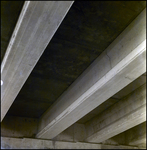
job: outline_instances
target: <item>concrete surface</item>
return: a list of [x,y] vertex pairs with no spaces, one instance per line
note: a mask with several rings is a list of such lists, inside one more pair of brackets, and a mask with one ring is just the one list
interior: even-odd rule
[[28,137],[31,138],[35,137],[35,136],[37,132],[38,126],[38,119],[33,118],[19,117],[13,116],[9,116],[5,118],[4,118],[3,122],[1,124],[1,136],[8,137],[18,137],[16,138],[22,137],[20,138],[24,137]]
[[[34,138],[38,131],[38,119],[32,118],[20,117],[12,116],[8,116],[4,118],[4,119],[1,123],[1,136],[6,137],[23,138]],[[86,137],[86,133],[84,124],[75,123],[74,125],[73,125],[69,128],[64,131],[56,137],[53,139],[56,141],[65,141],[72,142],[83,141]]]
[[104,148],[109,149],[138,149],[138,147],[128,146],[114,146],[108,145],[94,144],[89,143],[73,142],[63,142],[59,141],[43,140],[38,139],[24,138],[15,138],[1,137],[1,149],[106,149]]
[[85,125],[83,124],[76,123],[74,124],[62,132],[54,138],[54,140],[59,141],[68,141],[77,142],[81,142],[81,141],[83,142],[86,137],[86,134]]
[[[11,116],[7,116],[3,121],[1,124],[1,136],[4,137],[27,138],[34,138],[37,132],[38,119],[28,118]],[[115,136],[110,139],[106,140],[107,141],[101,142],[105,145],[129,145],[130,142],[135,140],[137,139],[141,139],[141,137],[145,137],[146,129],[146,122],[143,123]],[[56,137],[52,140],[57,141],[76,142],[80,141],[83,142],[86,137],[86,135],[88,135],[86,131],[87,131],[84,124],[75,123],[75,124],[71,126],[67,129],[61,133]],[[143,142],[139,144],[142,147],[146,147]],[[134,143],[134,146],[138,146],[138,144],[135,145]]]
[[[10,109],[7,114],[17,116],[19,111],[19,116],[24,117],[32,117],[37,118],[41,116],[56,100],[81,73],[106,49],[109,45],[128,25],[146,6],[146,1],[109,1],[105,2],[101,1],[75,1],[60,26],[41,57],[38,62],[25,84],[16,98],[14,103]],[[5,22],[6,26],[11,26],[10,22]],[[14,5],[13,13],[17,9]]]
[[6,53],[1,65],[1,80],[3,81],[3,85],[1,87],[1,122],[18,94],[20,90],[30,74],[42,54],[58,28],[73,2],[74,1],[56,1],[58,2],[52,1],[46,1],[42,2],[36,1],[25,1],[25,2],[18,20],[7,48]]
[[[18,95],[15,101],[12,105],[5,118],[4,126],[2,128],[2,132],[5,136],[18,137],[31,137],[33,138],[36,133],[36,126],[37,120],[73,82],[103,51],[125,28],[146,6],[146,1],[132,1],[104,2],[100,1],[96,2],[88,1],[82,3],[77,1],[74,4],[63,21],[44,52],[36,66]],[[11,35],[23,3],[19,2],[1,2],[2,6],[2,34],[1,41],[2,41],[1,48],[2,48],[1,59],[3,57]],[[133,91],[144,83],[144,77],[146,77],[146,73],[140,77],[140,80],[136,80],[106,101],[106,103],[102,103],[101,107],[97,107],[95,112],[90,113],[80,119],[79,123],[85,123],[98,114],[104,111],[117,102],[123,97]],[[64,146],[75,147],[72,141],[81,141],[85,136],[85,128],[83,124],[74,124],[59,134],[59,135],[52,140],[55,147],[55,141],[63,141],[57,145],[64,148]],[[141,124],[137,126],[111,138],[103,142],[104,146],[103,148],[120,148],[122,147],[117,145],[129,145],[129,142],[137,140],[137,138],[142,137],[143,133],[139,131],[142,129]],[[33,147],[34,143],[36,143],[36,147],[41,146],[41,142],[31,142],[30,138],[25,140],[29,143],[27,147]],[[34,117],[32,118],[21,118],[17,117],[17,119],[12,117],[19,115],[21,117]],[[144,143],[137,145],[141,148],[145,148]],[[19,141],[14,143],[15,147],[19,146]],[[51,143],[47,141],[48,145],[47,147],[52,147]],[[68,140],[72,143],[66,145]],[[116,55],[121,55],[118,50]],[[117,62],[117,57],[113,59]],[[13,123],[11,127],[10,122]],[[82,144],[80,147],[84,147]],[[14,118],[15,124],[13,121]]]
[[[126,86],[132,82],[144,73],[146,72],[146,57],[145,59],[146,51],[146,32],[145,19],[146,15],[144,9],[141,14],[131,22],[131,23],[107,48],[74,82],[56,101],[41,117],[39,123],[39,131],[36,137],[42,138],[46,138],[51,139],[58,135],[64,130],[77,121],[111,97]],[[117,52],[119,48],[119,53]]]
[[93,118],[101,113],[106,110],[113,105],[118,102],[118,101],[126,96],[141,86],[146,83],[146,75],[144,74],[138,78],[125,87],[120,91],[113,96],[109,99],[103,103],[98,107],[97,107],[89,113],[79,120],[78,119],[77,123],[84,123],[88,122],[91,118]]
[[85,140],[88,142],[97,142],[99,143],[104,141],[112,137],[129,129],[133,127],[146,121],[146,84],[144,84],[136,90],[112,106],[102,113],[98,115],[98,116],[87,122],[85,127],[87,132],[87,137]]
[[[126,130],[126,131],[119,134],[107,140],[102,142],[105,145],[128,145],[132,142],[131,141],[139,139],[143,139],[141,138],[146,136],[146,121],[128,130]],[[143,143],[137,144],[136,142],[136,145],[135,144],[134,142],[134,146],[135,146],[139,146],[146,148],[146,142]]]

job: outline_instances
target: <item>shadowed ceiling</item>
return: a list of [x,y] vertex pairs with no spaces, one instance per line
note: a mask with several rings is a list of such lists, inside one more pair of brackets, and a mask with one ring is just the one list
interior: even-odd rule
[[[40,59],[18,95],[15,100],[8,112],[7,115],[25,117],[39,118],[57,99],[77,78],[103,51],[107,48],[120,33],[124,30],[133,19],[135,19],[144,8],[146,3],[143,1],[75,1],[63,21],[56,32],[52,39],[49,43]],[[7,45],[9,41],[17,20],[20,12],[23,5],[23,1],[12,2],[3,2],[1,14],[2,25],[1,42],[2,40],[1,49],[1,59],[3,58]],[[101,111],[105,109],[111,105],[115,103],[120,99],[119,94],[114,96],[113,99],[108,102],[107,101],[107,105],[103,105]],[[82,123],[88,119],[83,119],[85,120],[81,120]],[[6,9],[11,11],[5,11]]]
[[1,1],[1,63],[3,58],[8,44],[12,34],[17,21],[23,5],[24,3],[24,1]]

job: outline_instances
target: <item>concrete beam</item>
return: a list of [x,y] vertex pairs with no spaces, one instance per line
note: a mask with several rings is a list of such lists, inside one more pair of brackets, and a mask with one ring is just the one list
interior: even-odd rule
[[[24,117],[8,116],[7,117],[6,116],[1,124],[1,136],[4,137],[23,138],[34,138],[36,133],[37,133],[38,119],[28,118]],[[109,141],[106,141],[102,144],[107,145],[128,145],[137,146],[141,144],[141,145],[147,143],[144,141],[146,134],[145,136],[146,130],[146,124],[144,123],[140,125],[142,126],[136,126],[130,130],[127,131],[127,134],[125,131],[125,136],[115,137],[115,139],[110,138],[113,140],[108,139]],[[84,140],[86,137],[86,129],[84,124],[74,123],[76,124],[74,124],[65,130],[52,140],[56,141],[79,142],[84,142]]]
[[135,145],[146,144],[146,135],[145,134],[141,136],[140,137],[133,140],[128,144],[130,145]]
[[145,145],[143,146],[146,147],[146,121],[144,122],[143,123],[139,125],[134,127],[135,128],[131,128],[131,130],[127,130],[125,133],[126,140],[125,138],[126,141],[126,144],[124,145],[128,144],[126,145],[141,146]]
[[43,140],[39,139],[23,138],[17,138],[1,137],[1,149],[104,149],[105,147],[109,148],[120,149],[120,148],[127,149],[138,149],[138,147],[128,146],[114,146],[108,145],[94,144],[90,143],[74,142],[63,142],[59,141]]
[[67,13],[73,2],[74,1],[26,1],[23,7],[17,23],[6,51],[6,53],[2,62],[1,69],[1,80],[3,81],[3,85],[1,87],[1,122],[15,99],[20,90],[25,82],[44,51],[49,42],[58,28],[63,19]]
[[[146,136],[146,121],[134,127],[129,129],[130,130],[126,130],[126,131],[119,134],[110,138],[109,139],[102,142],[105,146],[106,144],[111,145],[131,145],[129,144],[133,141],[137,141],[135,140],[141,139]],[[146,141],[145,143],[138,144],[136,145],[132,145],[134,146],[138,146],[147,147],[143,145],[146,145]]]
[[61,141],[76,142],[83,142],[83,141],[86,137],[85,125],[84,124],[74,123],[74,124],[62,132],[53,139],[53,140],[57,141]]
[[88,136],[85,140],[85,141],[90,142],[99,143],[104,141],[116,135],[129,129],[142,123],[146,121],[146,84],[144,84],[136,90],[128,95],[128,96],[118,102],[99,115],[88,122],[86,123],[85,128],[86,126],[87,136]]
[[[1,123],[1,136],[4,137],[22,138],[24,137],[27,138],[34,138],[37,132],[38,123],[38,119],[32,118],[23,117],[11,116],[6,116]],[[84,124],[75,123],[70,127],[65,130],[52,140],[59,141],[78,142],[79,142],[86,138],[86,133]]]
[[83,73],[59,98],[41,117],[39,123],[39,131],[36,137],[41,138],[51,139],[53,138],[84,116],[92,110],[108,99],[123,88],[140,76],[146,72],[146,53],[145,55],[146,49],[146,14],[144,10],[117,38]]

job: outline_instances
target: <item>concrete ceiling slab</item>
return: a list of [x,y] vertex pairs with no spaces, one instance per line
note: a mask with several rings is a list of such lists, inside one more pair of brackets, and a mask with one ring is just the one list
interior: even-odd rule
[[[52,39],[29,77],[18,95],[15,100],[7,114],[13,116],[17,115],[18,116],[39,118],[46,110],[50,106],[56,101],[56,100],[73,82],[109,45],[128,25],[146,6],[146,2],[142,1],[121,1],[117,2],[113,1],[109,1],[105,2],[101,1],[76,1],[71,8],[66,16]],[[4,16],[2,19],[6,17]]]

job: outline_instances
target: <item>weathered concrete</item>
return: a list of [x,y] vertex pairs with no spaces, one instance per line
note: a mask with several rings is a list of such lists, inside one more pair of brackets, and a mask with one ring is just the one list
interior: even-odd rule
[[[1,124],[1,136],[3,137],[24,138],[34,138],[34,137],[37,132],[37,126],[38,120],[36,119],[31,118],[27,118],[11,116],[6,116]],[[80,142],[80,141],[84,142],[85,137],[86,139],[86,133],[85,126],[84,124],[80,124],[76,123],[74,124],[61,133],[56,137],[53,140],[55,144],[56,141],[60,141],[62,142],[56,145],[63,147],[65,141],[65,145],[68,142]],[[133,128],[133,130],[127,131],[126,137],[115,137],[118,139],[114,141],[113,139],[105,142],[103,142],[104,148],[108,147],[109,149],[109,144],[111,148],[113,145],[129,145],[129,144],[134,138],[139,140],[142,134],[145,130],[143,130],[145,126],[140,126]],[[75,147],[75,145],[71,143],[70,145],[69,143],[69,148],[71,148]],[[25,141],[29,143],[31,143],[32,142],[28,139]],[[143,147],[141,144],[140,148],[145,148],[144,144]],[[139,145],[135,145],[135,144],[131,146],[139,146],[140,144]],[[127,140],[129,142],[123,142]],[[33,144],[29,144],[30,146]],[[83,147],[82,144],[81,147]],[[125,149],[127,148],[126,146]],[[135,131],[135,135],[134,133]],[[117,146],[113,146],[115,147]]]
[[144,135],[137,138],[133,140],[128,144],[130,145],[134,145],[132,146],[137,145],[138,145],[146,143],[146,134],[144,134]]
[[129,129],[126,133],[125,131],[126,140],[126,143],[127,145],[138,146],[146,147],[146,121],[141,124],[137,126],[136,126],[130,130]]
[[87,122],[98,115],[99,114],[107,109],[113,105],[121,99],[123,98],[135,90],[141,86],[146,83],[146,77],[144,74],[142,75],[138,78],[132,82],[124,88],[109,99],[100,105],[89,113],[79,120],[78,119],[77,123],[82,123],[82,124]]
[[[75,1],[62,22],[57,31],[43,53],[18,95],[15,100],[8,112],[7,115],[18,115],[18,111],[20,117],[33,117],[37,118],[41,116],[56,100],[76,79],[102,52],[106,49],[129,24],[132,20],[136,18],[146,6],[146,2],[144,1],[82,1]],[[6,8],[6,12],[9,14],[8,8]],[[13,20],[13,14],[10,18]],[[11,26],[11,23],[6,26]]]
[[54,140],[59,141],[66,141],[79,142],[83,141],[86,137],[86,134],[85,125],[83,124],[76,123],[74,124],[62,132],[54,138]]
[[4,118],[4,119],[1,123],[1,136],[8,137],[18,137],[16,138],[23,137],[27,137],[32,138],[30,137],[35,137],[36,133],[37,133],[38,123],[38,119],[32,118],[20,117],[12,116],[8,116]]
[[[95,20],[97,22],[101,25],[99,26],[95,25],[94,31],[91,25],[86,31],[86,29],[88,24],[84,25],[80,24],[79,26],[70,26],[68,21],[64,24],[68,25],[62,27],[58,36],[53,40],[55,45],[59,46],[55,46],[51,45],[52,49],[47,49],[48,53],[48,56],[45,52],[46,57],[43,57],[44,61],[41,61],[41,65],[37,68],[40,68],[31,76],[35,76],[35,78],[32,77],[28,82],[26,87],[26,91],[18,98],[19,104],[13,106],[13,112],[17,115],[24,116],[26,115],[34,117],[39,117],[44,111],[48,107],[50,107],[46,104],[51,105],[56,99],[66,88],[74,79],[83,68],[87,66],[83,63],[89,63],[97,56],[102,52],[103,47],[107,47],[107,44],[103,44],[104,42],[107,43],[112,42],[109,37],[111,37],[110,31],[114,34],[112,39],[120,32],[122,31],[121,29],[128,25],[127,22],[130,22],[132,20],[135,13],[125,13],[129,15],[123,14],[124,8],[119,11],[117,11],[122,13],[124,17],[124,20],[127,20],[126,23],[120,25],[120,22],[123,22],[123,17],[117,13],[117,15],[102,15],[105,13],[109,14],[108,10],[103,12],[102,13],[101,19],[97,18],[95,10],[91,6],[92,10],[91,12],[92,16],[90,21],[89,19],[86,20],[92,24],[91,20]],[[83,125],[78,125],[77,129],[77,132],[74,127],[72,129],[68,128],[57,136],[61,140],[73,140],[77,141],[83,139],[84,134],[80,134],[78,131],[81,127],[81,129],[84,133]],[[76,7],[78,14],[82,14],[85,18],[91,13],[86,13],[85,9],[86,9],[87,2],[83,5],[79,5],[82,7]],[[78,31],[82,30],[84,34],[76,34],[80,36],[74,35],[70,32],[70,36],[65,37],[65,33],[62,38],[61,33],[67,32],[69,36],[69,30],[73,29],[73,33],[77,32],[74,29],[75,27]],[[132,8],[128,7],[129,10],[136,12],[138,12],[139,7],[134,8],[131,4]],[[95,39],[97,45],[89,45],[90,40],[92,44]],[[105,26],[102,28],[98,28],[104,25],[104,20],[110,18],[106,22]],[[115,16],[122,18],[117,21],[117,19],[112,20]],[[78,42],[75,40],[71,40],[74,36],[78,38]],[[79,21],[80,15],[73,22]],[[106,29],[104,34],[99,34],[104,32],[101,29]],[[53,64],[61,64],[59,65],[50,65],[53,60]],[[117,4],[121,4],[126,2],[116,2]],[[55,82],[57,78],[62,82]],[[113,32],[117,29],[119,30],[119,32]],[[81,44],[81,48],[76,48]],[[68,68],[65,64],[70,64]],[[113,30],[109,30],[112,26]],[[92,53],[90,52],[93,52],[93,55],[88,55]],[[70,56],[74,56],[72,60]],[[108,5],[104,8],[109,8]],[[14,135],[23,136],[18,134],[17,134]],[[130,15],[130,18],[126,17]],[[60,52],[58,54],[58,48]],[[52,58],[52,61],[48,61]],[[81,65],[83,67],[77,67]],[[75,72],[72,75],[72,71]],[[33,82],[35,84],[29,84]],[[33,98],[32,95],[36,95]],[[28,133],[32,136],[32,133]],[[110,17],[108,16],[112,16],[112,19]],[[81,28],[83,26],[86,28]],[[87,34],[89,36],[84,36]],[[69,39],[72,41],[67,41]],[[53,70],[52,72],[48,70]],[[69,70],[67,72],[64,70]],[[7,134],[9,132],[7,129]],[[27,135],[28,137],[27,133],[23,132]],[[99,32],[100,29],[102,32]],[[54,55],[51,54],[54,52]],[[51,77],[54,76],[54,79]],[[112,7],[115,5],[111,5]],[[73,19],[74,17],[70,17]],[[113,23],[109,23],[112,21]],[[63,32],[61,31],[63,28]],[[76,70],[80,70],[79,72]],[[43,85],[47,84],[47,86]],[[39,102],[41,102],[41,106]],[[118,10],[120,9],[117,7]],[[60,40],[58,39],[63,38]],[[69,59],[66,61],[64,60]],[[115,27],[121,27],[117,28]],[[92,33],[95,32],[95,34]],[[109,28],[104,28],[107,27]],[[85,41],[85,46],[84,44]],[[65,83],[67,84],[62,84]]]
[[1,121],[2,121],[17,95],[30,74],[49,42],[58,28],[63,19],[74,1],[56,1],[58,2],[52,1],[46,1],[42,2],[36,1],[26,1],[22,10],[8,46],[6,53],[2,62],[1,69],[1,78],[3,82],[3,86],[1,88]]
[[[130,145],[131,142],[136,140],[141,139],[146,136],[146,121],[134,127],[119,134],[109,139],[102,142],[105,145]],[[146,142],[142,143],[137,143],[139,144],[135,143],[137,144],[132,146],[139,146],[146,147]]]
[[112,106],[102,113],[88,122],[87,121],[86,126],[87,136],[88,136],[85,140],[88,142],[95,142],[99,143],[104,141],[114,136],[131,128],[146,121],[146,84],[144,84],[136,90],[128,95],[128,96],[124,98],[117,103]]
[[121,145],[103,145],[102,144],[101,149],[138,149],[138,147],[125,146]]
[[[34,138],[37,133],[38,125],[38,119],[32,118],[21,117],[13,116],[6,116],[1,123],[1,136],[6,137],[25,138]],[[68,128],[57,136],[57,137],[54,138],[55,141],[59,141],[78,142],[83,141],[86,137],[85,125],[83,124],[75,123],[70,127]]]
[[99,144],[81,143],[79,142],[63,142],[55,141],[45,140],[35,139],[25,138],[21,139],[15,138],[10,138],[2,137],[1,140],[1,148],[4,149],[2,148],[13,149],[11,148],[24,149],[22,148],[27,149],[27,148],[32,149],[36,149],[34,148],[39,149],[37,148],[43,149],[47,149],[45,148],[50,149],[82,149],[80,148],[85,149],[100,149],[101,147],[101,145]]
[[138,88],[142,85],[146,83],[146,75],[144,74],[142,75],[127,86],[120,91],[114,95],[113,94],[112,98],[121,99],[123,98]]
[[124,145],[118,146],[105,145],[97,144],[88,143],[76,142],[65,142],[57,141],[45,140],[39,139],[23,138],[15,138],[1,137],[1,149],[106,149],[125,149],[136,149],[139,147],[127,146],[122,146]]
[[145,10],[144,10],[118,37],[85,71],[61,96],[43,115],[40,119],[39,130],[37,137],[42,138],[52,139],[64,130],[81,118],[95,108],[112,96],[127,85],[143,74],[146,70],[146,60],[145,56],[146,46],[145,47],[146,35]]

